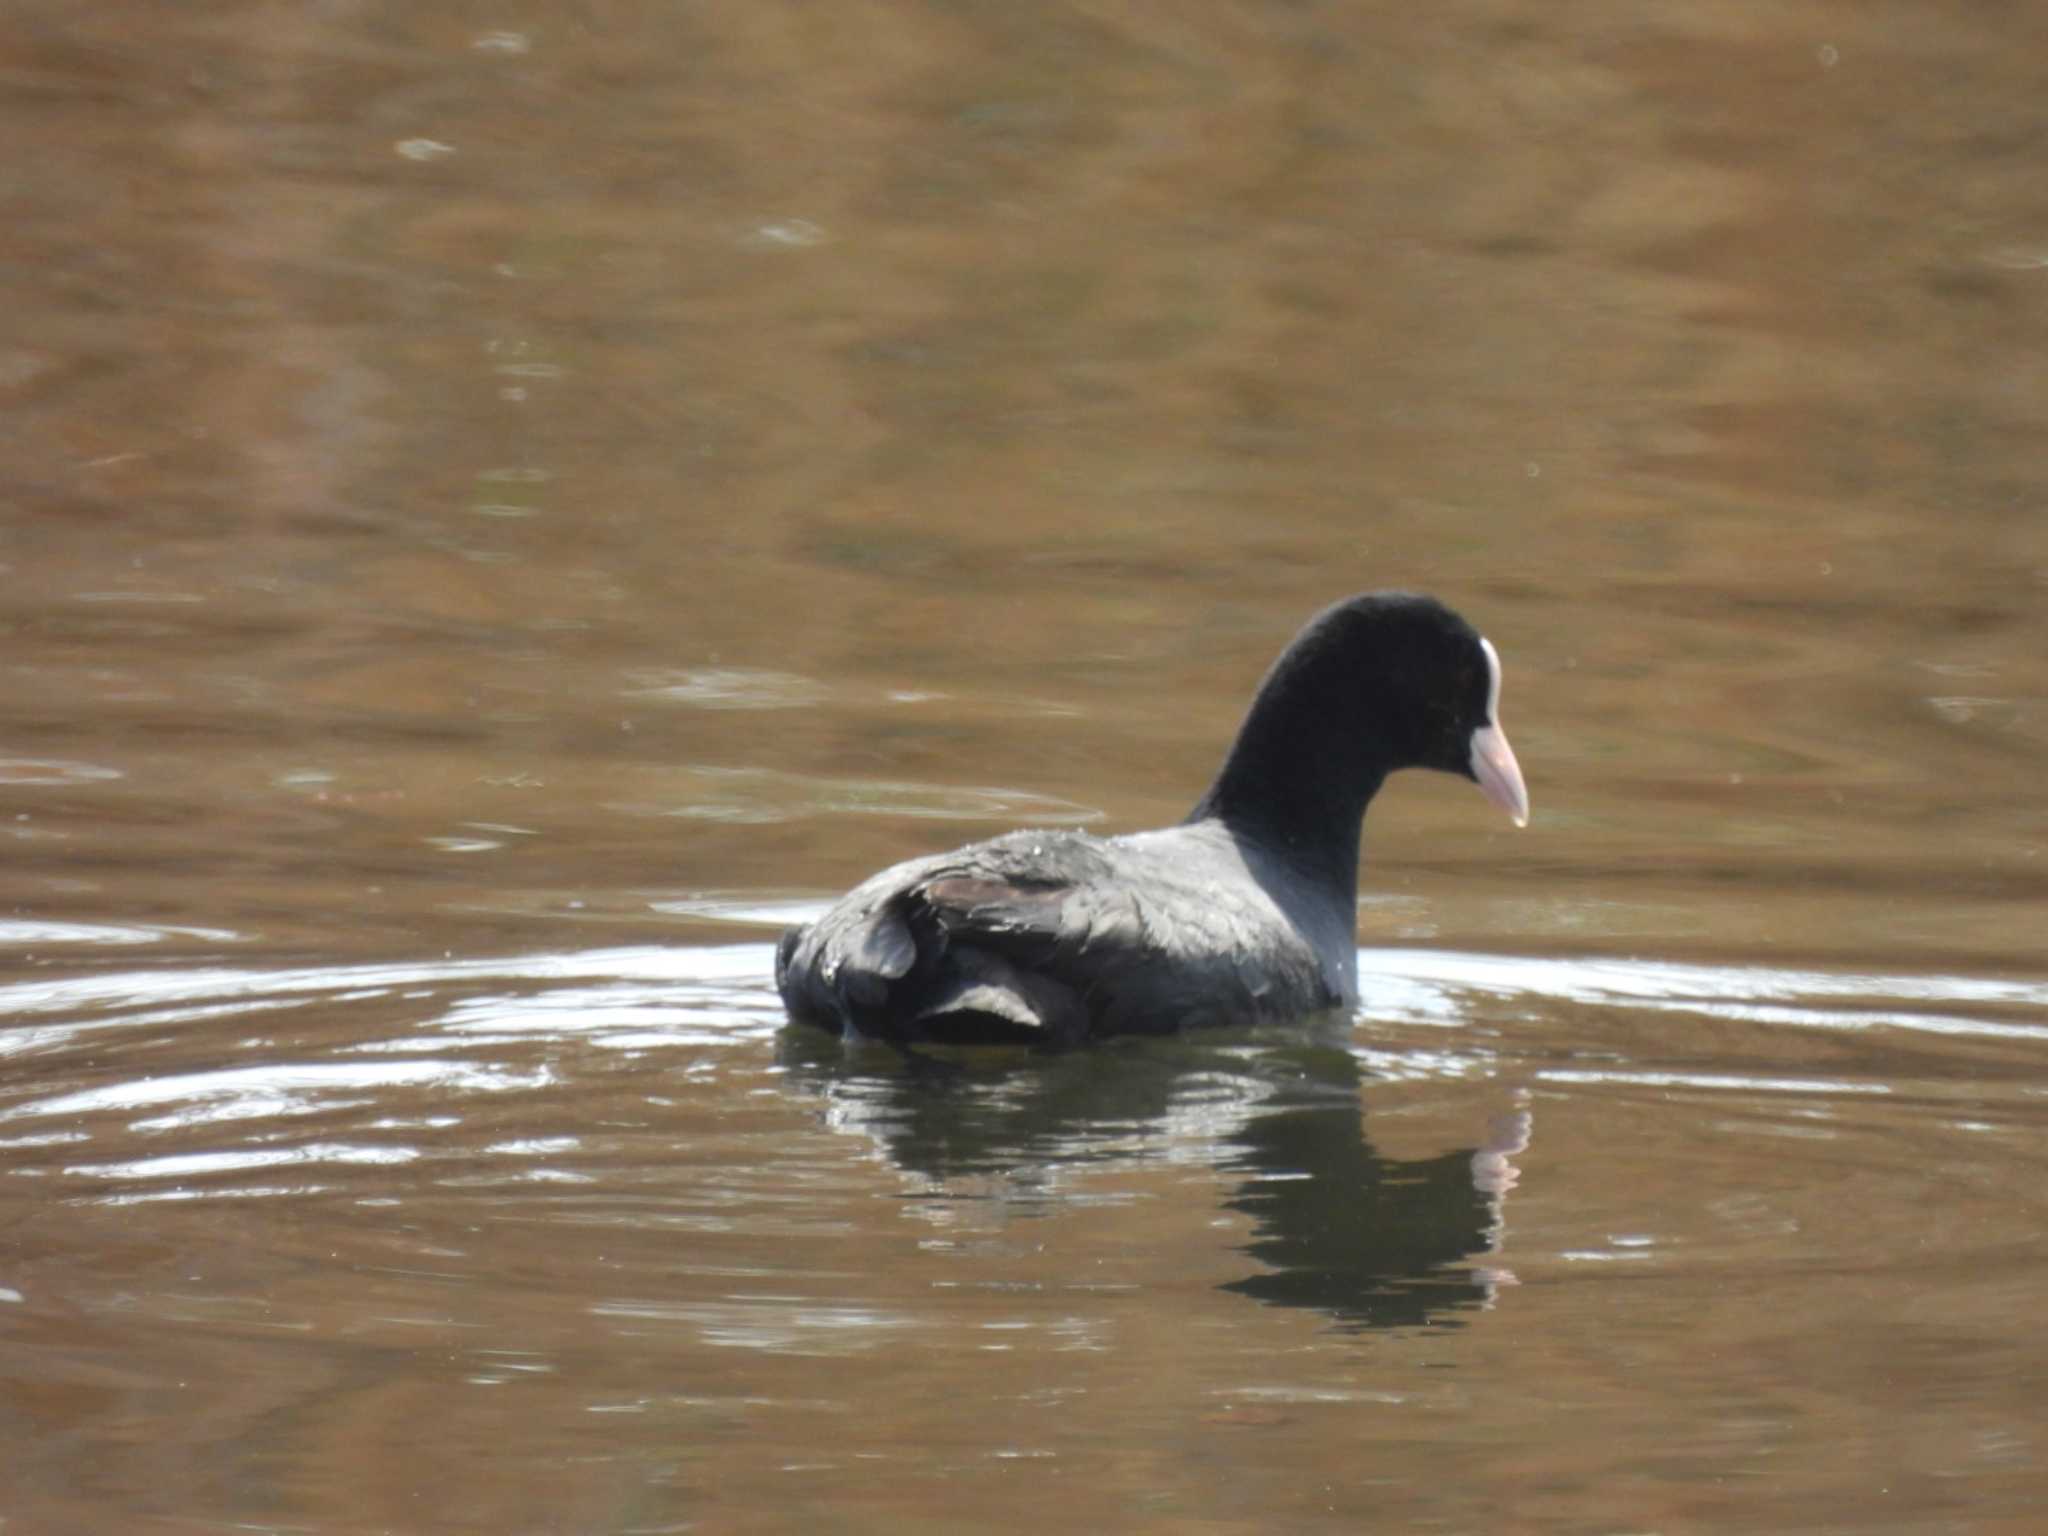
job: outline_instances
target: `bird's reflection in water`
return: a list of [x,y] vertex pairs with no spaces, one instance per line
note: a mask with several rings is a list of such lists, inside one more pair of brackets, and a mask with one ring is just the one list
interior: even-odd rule
[[1460,1313],[1488,1305],[1511,1275],[1486,1261],[1500,1243],[1505,1196],[1517,1178],[1513,1157],[1529,1143],[1529,1111],[1518,1107],[1493,1121],[1477,1145],[1419,1161],[1383,1158],[1364,1134],[1364,1072],[1348,1041],[1350,1021],[1336,1018],[1310,1030],[1118,1042],[1066,1055],[1031,1057],[1008,1051],[911,1057],[874,1045],[843,1045],[809,1030],[785,1030],[780,1049],[792,1086],[823,1101],[831,1125],[874,1141],[900,1169],[937,1185],[975,1175],[1002,1175],[1020,1197],[1040,1188],[1053,1203],[1061,1171],[1091,1164],[1205,1160],[1240,1181],[1225,1203],[1254,1222],[1248,1251],[1262,1267],[1225,1287],[1268,1304],[1314,1309],[1350,1328],[1378,1328],[1454,1322]]
[[1227,1203],[1257,1223],[1248,1251],[1269,1267],[1226,1287],[1269,1303],[1318,1309],[1353,1327],[1394,1327],[1444,1320],[1444,1314],[1491,1303],[1495,1289],[1510,1277],[1498,1268],[1466,1262],[1493,1253],[1500,1241],[1505,1196],[1517,1177],[1512,1157],[1526,1147],[1531,1123],[1526,1107],[1495,1119],[1482,1145],[1420,1160],[1394,1160],[1378,1154],[1364,1134],[1358,1064],[1349,1051],[1326,1049],[1295,1055],[1302,1073],[1279,1088],[1235,1134],[1226,1168],[1245,1177]]

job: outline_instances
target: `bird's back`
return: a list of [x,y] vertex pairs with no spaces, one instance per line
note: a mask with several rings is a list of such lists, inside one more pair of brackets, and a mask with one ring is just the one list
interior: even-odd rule
[[1072,831],[1022,832],[888,869],[861,885],[812,924],[785,933],[777,955],[777,982],[792,1016],[828,1029],[897,1039],[1016,1039],[1061,1046],[1108,1033],[1152,1033],[1293,1014],[1348,1003],[1356,993],[1352,914],[1331,909],[1280,863],[1212,822],[1105,840]]

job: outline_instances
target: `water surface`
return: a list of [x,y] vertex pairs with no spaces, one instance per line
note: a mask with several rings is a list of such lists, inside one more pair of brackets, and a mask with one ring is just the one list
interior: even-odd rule
[[[963,1529],[2032,1532],[2048,1494],[2041,1150],[2048,1107],[2045,464],[2048,243],[2036,18],[2023,7],[1664,15],[1604,2],[1539,15],[1484,1],[1410,13],[1277,5],[555,6],[21,6],[0,60],[11,167],[0,269],[0,1235],[0,1519],[10,1531],[705,1531]],[[1378,584],[1438,591],[1494,639],[1537,817],[1517,834],[1462,783],[1397,779],[1368,823],[1359,1016],[1047,1059],[985,1053],[918,1062],[786,1031],[768,979],[775,930],[886,861],[1024,824],[1127,830],[1175,819],[1202,789],[1262,667],[1309,611]]]

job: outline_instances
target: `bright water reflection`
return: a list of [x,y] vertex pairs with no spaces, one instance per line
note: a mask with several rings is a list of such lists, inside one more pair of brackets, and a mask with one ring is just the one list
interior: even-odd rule
[[[1931,1091],[1849,1063],[1832,1076],[1683,1068],[1645,1044],[1716,1024],[1765,1026],[1755,1048],[1775,1059],[1810,1055],[1795,1036],[1852,1032],[1907,1042],[1924,1033],[1990,1050],[2048,1039],[2048,983],[1380,949],[1363,952],[1368,1000],[1361,1018],[1308,1021],[1290,1030],[1123,1044],[1049,1058],[1004,1051],[911,1055],[786,1028],[765,978],[772,952],[760,944],[554,952],[508,959],[294,968],[149,969],[53,978],[0,987],[0,1051],[23,1065],[0,1093],[6,1147],[65,1146],[62,1168],[16,1166],[15,1174],[145,1182],[292,1163],[410,1161],[423,1153],[400,1133],[373,1146],[314,1139],[279,1147],[299,1119],[391,1133],[416,1123],[459,1131],[480,1096],[577,1093],[578,1079],[630,1069],[641,1083],[689,1085],[732,1070],[780,1078],[783,1092],[821,1105],[823,1125],[868,1142],[929,1189],[961,1175],[1000,1175],[1043,1198],[1082,1169],[1153,1163],[1250,1168],[1256,1181],[1301,1177],[1349,1198],[1380,1182],[1361,1121],[1375,1084],[1468,1080],[1514,1083],[1521,1103],[1544,1084],[1700,1089],[1758,1102],[1778,1093],[1825,1099]],[[1529,1113],[1513,1111],[1470,1154],[1486,1166],[1472,1188],[1496,1197],[1514,1182],[1507,1158],[1526,1145]],[[231,1020],[244,1032],[228,1065],[174,1066],[185,1033]],[[462,1148],[465,1156],[575,1154],[583,1138],[539,1135]],[[1547,1017],[1573,1012],[1575,1049],[1483,1020]],[[1270,1168],[1274,1123],[1296,1121],[1319,1130]],[[80,1147],[160,1146],[158,1155],[93,1163]],[[239,1121],[254,1145],[238,1152],[217,1143]],[[437,1113],[417,1123],[391,1111],[429,1101]],[[1388,1224],[1388,1234],[1417,1227],[1412,1213]],[[1595,1047],[1608,1034],[1633,1046]]]

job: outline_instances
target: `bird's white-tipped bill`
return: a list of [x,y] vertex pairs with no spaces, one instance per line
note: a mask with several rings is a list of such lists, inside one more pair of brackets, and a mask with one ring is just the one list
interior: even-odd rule
[[1486,713],[1489,723],[1472,734],[1470,769],[1489,800],[1508,813],[1518,828],[1526,826],[1529,815],[1528,795],[1516,757],[1497,721],[1503,671],[1499,657],[1491,642],[1481,638],[1480,643],[1489,667],[1489,687]]
[[1529,816],[1528,795],[1516,757],[1504,734],[1497,725],[1488,725],[1474,732],[1471,741],[1471,766],[1473,774],[1487,798],[1507,813],[1518,828],[1526,826]]

